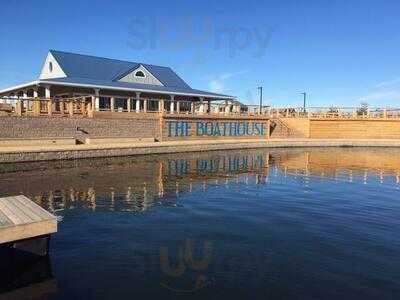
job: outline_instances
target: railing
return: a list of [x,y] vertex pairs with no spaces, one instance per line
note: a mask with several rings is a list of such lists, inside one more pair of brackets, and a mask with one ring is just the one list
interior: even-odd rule
[[[260,114],[259,109],[251,109],[251,106],[247,107],[241,106],[234,109],[227,109],[222,105],[213,105],[209,108],[204,109],[199,102],[180,101],[180,106],[168,100],[160,101],[140,99],[141,106],[136,109],[136,105],[129,104],[123,107],[114,106],[98,108],[96,112],[93,108],[94,104],[94,97],[88,96],[84,97],[62,98],[0,98],[0,113],[22,116],[56,115],[93,117],[94,113],[110,112],[117,114],[122,113],[161,114],[169,116],[198,116],[237,118],[243,117],[262,118],[298,118],[321,119],[400,119],[400,108],[350,107],[307,107],[306,109],[297,107],[291,108],[283,108],[263,107]],[[149,101],[158,102],[157,105],[148,105]]]
[[269,108],[262,114],[266,114],[273,118],[299,118],[322,119],[400,119],[400,108],[386,108],[364,107],[307,107],[305,111],[304,108]]
[[0,112],[21,116],[29,116],[52,115],[67,115],[72,116],[76,115],[85,116],[90,116],[92,111],[90,98],[86,97],[64,98],[47,98],[49,99],[41,98],[4,98],[0,98]]

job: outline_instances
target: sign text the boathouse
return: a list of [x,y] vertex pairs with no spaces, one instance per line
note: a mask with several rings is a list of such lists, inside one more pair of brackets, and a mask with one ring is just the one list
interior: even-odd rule
[[194,122],[188,121],[174,121],[168,120],[165,124],[166,137],[173,138],[198,137],[265,137],[267,134],[268,127],[266,122],[260,121],[261,122],[253,121],[198,121]]

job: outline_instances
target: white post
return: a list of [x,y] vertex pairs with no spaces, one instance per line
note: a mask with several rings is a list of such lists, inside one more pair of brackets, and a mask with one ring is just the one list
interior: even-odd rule
[[48,86],[46,86],[45,89],[45,98],[48,99],[51,97],[50,91],[50,87]]
[[127,103],[127,111],[130,112],[131,110],[131,98],[128,98],[126,99]]
[[12,103],[10,104],[14,107],[16,107],[17,103],[17,102],[19,99],[19,95],[18,94],[20,93],[16,92],[13,97],[14,99]]
[[94,111],[98,111],[100,110],[99,103],[99,95],[100,89],[94,89],[95,93],[94,106]]
[[140,111],[140,93],[138,92],[136,92],[136,112],[139,113]]
[[229,114],[230,112],[230,107],[231,105],[227,102],[229,101],[225,101],[225,109],[224,110],[225,114]]
[[28,97],[27,94],[28,93],[27,90],[24,90],[23,93],[23,98],[26,99]]
[[200,97],[200,100],[199,113],[203,113],[205,112],[205,108],[204,99],[203,97]]
[[35,89],[33,91],[33,96],[34,98],[38,98],[38,91],[39,90]]
[[174,113],[175,108],[174,105],[174,95],[170,95],[171,100],[170,111],[172,113]]

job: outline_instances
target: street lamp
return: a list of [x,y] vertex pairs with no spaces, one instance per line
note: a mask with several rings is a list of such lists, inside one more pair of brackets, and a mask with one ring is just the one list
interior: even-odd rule
[[262,108],[263,88],[262,86],[256,88],[260,90],[260,97],[259,110],[260,115],[262,112]]
[[305,114],[306,110],[306,98],[307,94],[308,93],[304,92],[300,94],[304,95],[303,96],[303,111]]

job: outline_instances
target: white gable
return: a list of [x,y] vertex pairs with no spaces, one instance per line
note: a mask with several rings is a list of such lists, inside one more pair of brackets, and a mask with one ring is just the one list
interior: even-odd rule
[[56,60],[50,52],[49,52],[46,59],[41,72],[39,76],[39,79],[43,79],[60,78],[67,77],[66,75]]
[[[145,84],[158,85],[163,86],[163,84],[154,76],[142,65],[139,66],[139,67],[123,77],[119,81]],[[142,75],[143,76],[138,76],[138,75]]]

